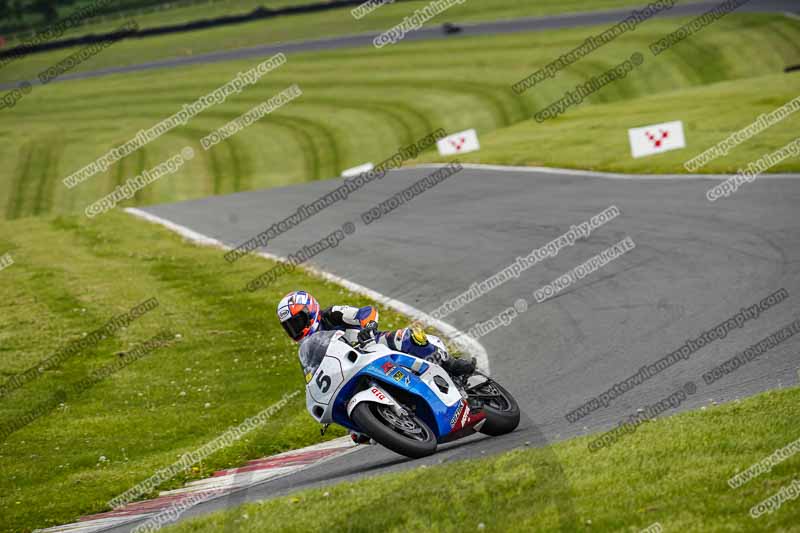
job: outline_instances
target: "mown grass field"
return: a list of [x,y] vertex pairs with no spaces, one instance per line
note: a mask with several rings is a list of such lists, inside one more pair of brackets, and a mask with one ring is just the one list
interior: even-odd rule
[[[490,132],[481,138],[481,151],[458,155],[458,161],[519,166],[540,166],[648,174],[686,174],[684,163],[739,130],[756,121],[759,115],[772,112],[800,95],[800,73],[768,75],[744,80],[727,81],[624,101],[595,105],[582,105],[571,109],[557,119],[543,126],[532,120]],[[698,173],[732,174],[749,163],[795,140],[800,130],[800,114],[794,114],[700,169]],[[629,128],[672,121],[683,120],[687,140],[687,148],[649,157],[635,159],[631,157],[627,132]],[[797,172],[800,168],[800,161],[793,157],[771,168],[769,172]],[[432,153],[421,158],[416,162],[437,162],[455,159]]]
[[[226,63],[164,70],[37,87],[13,108],[0,111],[0,157],[5,163],[0,170],[0,208],[7,219],[51,213],[78,212],[127,179],[169,158],[188,143],[200,155],[178,172],[147,187],[126,205],[161,203],[327,178],[365,161],[377,162],[440,126],[451,132],[475,126],[486,139],[486,149],[470,159],[488,163],[526,162],[609,169],[647,170],[642,165],[664,162],[660,170],[681,172],[680,162],[716,141],[725,129],[745,125],[760,112],[789,99],[797,87],[798,75],[779,75],[786,64],[800,61],[800,22],[781,16],[732,15],[645,64],[625,79],[608,86],[555,121],[537,125],[530,117],[590,75],[599,74],[685,22],[680,20],[650,21],[518,98],[509,86],[584,40],[587,34],[600,28],[402,44],[378,50],[360,49],[290,56],[287,64],[263,77],[258,84],[212,108],[71,190],[60,180],[180,109],[184,105],[220,86],[257,61]],[[616,128],[687,116],[690,142],[699,149],[626,163],[624,133],[608,135],[608,123]],[[304,95],[205,153],[198,139],[295,82]],[[703,170],[730,172],[761,148],[778,148],[797,119],[791,119]],[[777,170],[797,169],[796,160]]]
[[[386,5],[358,20],[351,15],[352,7],[294,16],[284,16],[212,29],[124,42],[116,45],[115,60],[111,60],[109,55],[93,59],[91,63],[80,66],[76,71],[123,64],[132,64],[169,57],[197,54],[263,44],[385,30],[399,23],[406,17],[430,4],[430,0],[405,0]],[[426,27],[440,25],[445,22],[476,22],[638,6],[643,3],[639,0],[592,0],[590,4],[582,0],[492,0],[488,2],[469,1],[452,7],[428,23]],[[202,5],[128,17],[144,28],[183,23],[193,20],[211,18],[226,14],[250,12],[258,5],[274,7],[315,3],[319,0],[242,0],[232,6],[227,2],[206,6]],[[75,50],[61,50],[31,56],[10,66],[0,69],[0,81],[20,80],[33,76],[42,69],[59,61]],[[64,34],[68,36],[108,32],[118,29],[125,19],[115,19],[106,22],[77,28]]]
[[[552,445],[567,479],[568,487],[552,483],[553,467],[542,449],[524,449],[484,459],[426,468],[309,491],[211,514],[164,529],[165,533],[203,533],[232,528],[241,533],[269,531],[302,532],[345,531],[426,531],[449,532],[480,531],[603,531],[638,532],[658,522],[665,532],[795,532],[800,524],[800,499],[784,501],[780,508],[754,520],[748,510],[799,479],[800,457],[794,456],[741,487],[732,490],[726,480],[798,438],[796,411],[800,388],[765,393],[743,401],[649,422],[609,449],[592,454],[587,449],[588,437]],[[563,511],[571,508],[575,514],[559,513],[556,500]]]
[[[274,306],[285,293],[302,287],[312,292],[325,305],[346,302],[365,305],[366,300],[298,271],[285,275],[268,288],[254,293],[243,291],[245,283],[274,265],[269,261],[251,256],[231,265],[223,259],[221,250],[189,245],[167,230],[115,211],[92,223],[81,216],[43,217],[0,223],[0,251],[9,253],[15,262],[0,272],[0,386],[14,375],[36,366],[61,348],[150,297],[158,298],[159,306],[94,347],[88,347],[8,395],[0,396],[0,428],[57,397],[57,390],[67,391],[66,401],[0,441],[0,531],[25,531],[72,521],[81,515],[106,510],[105,502],[252,416],[273,404],[285,394],[304,389],[304,380],[297,359],[297,348],[284,333],[274,315]],[[229,448],[221,450],[160,489],[180,487],[186,479],[208,477],[217,468],[239,466],[247,460],[319,442],[319,428],[305,411],[304,394],[300,394],[263,426]],[[180,336],[83,392],[72,393],[69,387],[164,330]],[[387,309],[380,309],[382,327],[401,327],[408,321]],[[332,430],[327,437],[343,435],[343,430]]]

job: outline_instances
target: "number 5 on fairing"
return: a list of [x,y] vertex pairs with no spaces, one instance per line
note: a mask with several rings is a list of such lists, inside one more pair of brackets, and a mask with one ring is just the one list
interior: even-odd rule
[[322,393],[327,393],[330,387],[331,383],[331,378],[325,375],[323,370],[320,370],[317,377],[316,383]]
[[315,401],[321,404],[328,404],[332,396],[341,385],[344,380],[342,369],[340,362],[332,357],[324,357],[316,372],[316,376],[311,382],[307,384],[307,392],[313,397]]

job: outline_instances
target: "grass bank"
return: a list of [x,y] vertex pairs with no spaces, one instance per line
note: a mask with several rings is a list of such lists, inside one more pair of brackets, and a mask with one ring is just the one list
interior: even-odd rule
[[[244,258],[231,265],[223,259],[221,250],[188,245],[169,231],[122,213],[111,213],[96,223],[81,217],[33,218],[0,224],[0,249],[14,260],[0,274],[0,385],[52,356],[143,301],[156,297],[159,305],[97,343],[87,345],[0,398],[0,429],[33,414],[33,420],[0,440],[0,531],[24,531],[72,521],[81,515],[105,510],[107,501],[180,458],[305,385],[294,346],[274,317],[274,306],[285,293],[302,287],[312,292],[324,305],[339,302],[366,304],[364,299],[297,271],[283,276],[270,287],[254,293],[241,290],[245,283],[274,265],[261,258]],[[179,487],[188,479],[206,477],[219,468],[238,466],[247,460],[319,442],[319,430],[305,410],[304,395],[300,393],[259,428],[166,483],[160,489]],[[133,359],[138,347],[161,332],[169,332],[170,343]],[[381,308],[382,327],[401,327],[408,320]],[[80,383],[110,365],[117,365],[116,370],[87,388]],[[334,430],[328,437],[344,434]]]

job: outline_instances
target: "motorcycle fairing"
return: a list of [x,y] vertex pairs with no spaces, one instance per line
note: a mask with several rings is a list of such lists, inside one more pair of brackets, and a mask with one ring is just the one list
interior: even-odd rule
[[[334,422],[350,429],[358,430],[348,418],[348,404],[356,389],[365,379],[372,383],[376,383],[391,397],[393,390],[400,390],[416,399],[415,412],[434,432],[438,440],[443,439],[453,431],[454,426],[460,427],[460,417],[455,415],[463,413],[465,403],[462,398],[461,394],[443,370],[414,357],[399,353],[393,353],[384,357],[378,358],[362,369],[338,392],[332,415]],[[433,381],[437,375],[450,384],[445,391]],[[411,370],[412,366],[420,369],[420,375]],[[365,401],[377,401],[366,395]],[[350,411],[355,406],[351,404]]]

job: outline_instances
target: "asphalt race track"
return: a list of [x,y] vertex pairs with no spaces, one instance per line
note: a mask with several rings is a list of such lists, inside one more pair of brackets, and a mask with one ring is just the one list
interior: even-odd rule
[[[489,353],[492,374],[516,396],[525,415],[519,430],[505,438],[476,438],[444,446],[432,458],[410,461],[379,447],[371,447],[289,477],[260,485],[233,496],[201,504],[186,513],[186,517],[246,501],[261,499],[301,488],[501,451],[527,444],[539,445],[610,428],[640,408],[662,399],[692,381],[698,390],[671,413],[798,383],[800,338],[794,336],[754,361],[708,386],[701,375],[800,316],[800,175],[762,177],[711,204],[704,194],[719,178],[609,176],[541,170],[465,169],[367,226],[359,215],[433,171],[432,167],[392,171],[270,242],[266,251],[285,256],[353,221],[356,233],[312,259],[311,264],[428,312],[452,297],[614,204],[622,214],[595,231],[589,238],[564,249],[443,320],[464,331],[525,298],[530,308],[507,325],[479,339]],[[337,186],[340,181],[325,181],[305,185],[243,193],[145,208],[147,212],[235,246]],[[565,414],[651,363],[783,287],[789,298],[624,394],[610,404],[571,424]],[[629,235],[637,247],[543,303],[536,303],[533,292]],[[558,512],[570,523],[569,504],[562,502]],[[273,302],[265,302],[265,320],[272,320]]]
[[[291,53],[323,51],[362,46],[372,46],[372,41],[379,33],[362,34],[287,43],[280,43],[163,60],[133,65],[67,74],[58,77],[53,83],[149,70],[268,56],[278,52]],[[461,36],[472,36],[537,31],[605,24],[615,24],[630,14],[630,8],[586,13],[581,13],[470,24],[459,24],[462,28]],[[800,7],[795,0],[753,0],[738,8],[736,12],[783,12],[800,13]],[[717,1],[678,4],[668,11],[660,13],[656,17],[685,17],[699,15],[718,5]],[[405,42],[448,38],[438,26],[413,31],[404,38]],[[22,80],[15,82],[0,83],[0,90],[16,89]],[[33,85],[40,84],[39,80],[28,80]]]

